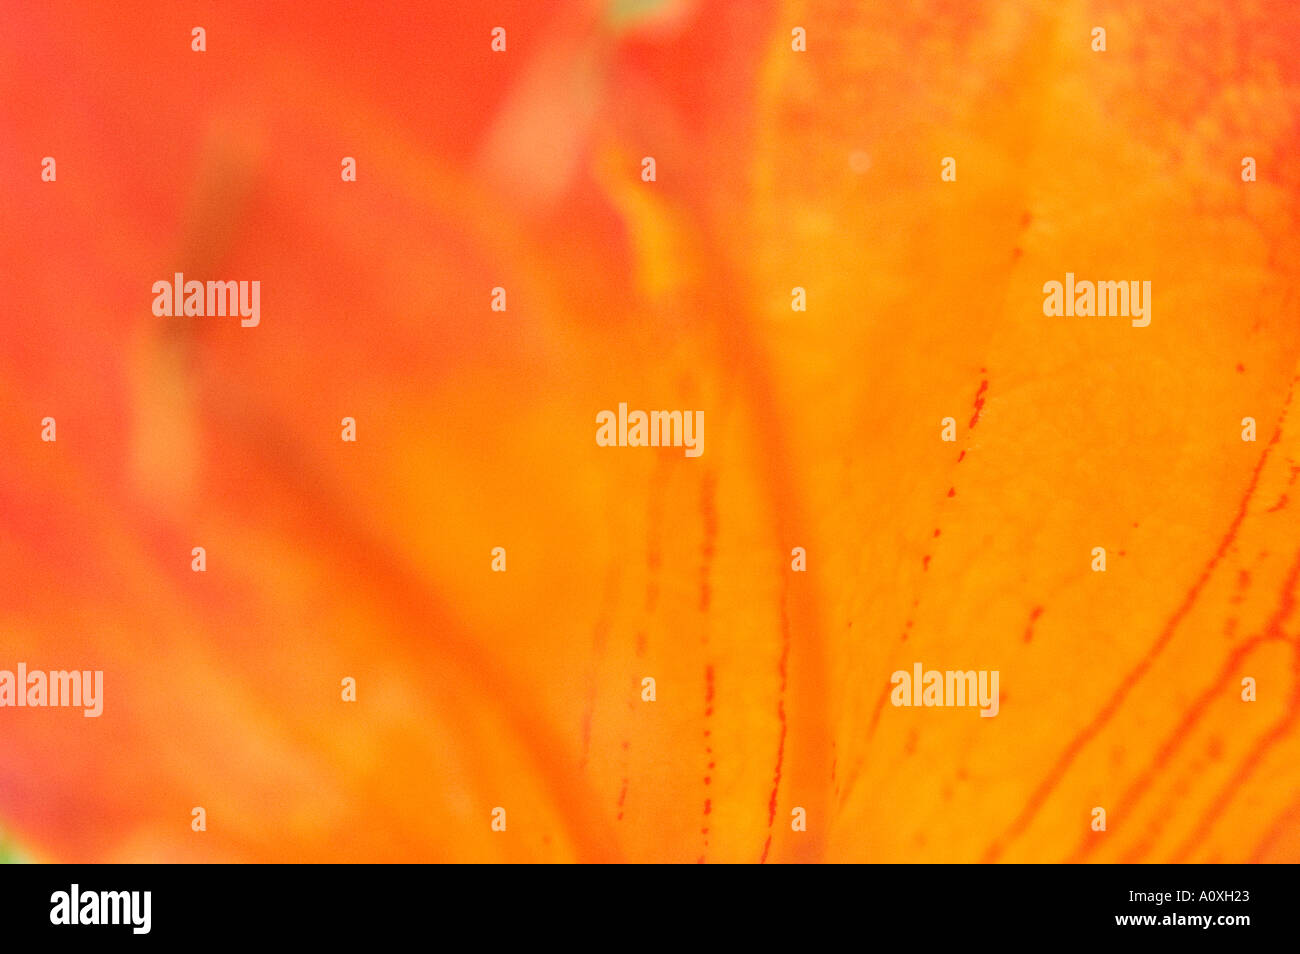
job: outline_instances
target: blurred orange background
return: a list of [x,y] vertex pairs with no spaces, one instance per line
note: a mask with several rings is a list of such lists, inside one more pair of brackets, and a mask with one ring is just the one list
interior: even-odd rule
[[[7,3],[0,45],[0,297],[6,313],[0,373],[0,668],[104,669],[105,711],[0,709],[0,832],[15,856],[41,861],[1300,861],[1299,419],[1289,415],[1300,347],[1296,305],[1300,6],[1279,2],[748,2],[523,0],[456,4]],[[919,660],[928,668],[1000,670],[1001,713],[889,706],[888,677]],[[595,446],[595,413],[628,406],[705,411],[704,454]],[[1042,284],[1064,275],[1152,281],[1152,322],[1043,316]],[[261,280],[261,323],[152,315],[153,281]],[[58,442],[40,441],[42,417],[56,417]],[[1258,182],[1241,181],[1241,157],[1257,159]],[[508,311],[488,308],[493,287],[508,289]],[[40,181],[43,156],[57,158],[57,182]],[[207,572],[190,571],[193,546],[207,548]],[[342,157],[357,158],[357,182],[340,180]],[[791,548],[806,548],[807,572],[791,572]],[[1241,701],[1241,678],[1257,680],[1258,702]],[[957,159],[957,181],[940,181],[942,157]],[[1090,49],[1092,27],[1107,29],[1107,52]]]

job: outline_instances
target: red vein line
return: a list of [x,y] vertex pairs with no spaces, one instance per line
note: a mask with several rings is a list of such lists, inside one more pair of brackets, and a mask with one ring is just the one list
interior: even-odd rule
[[1031,611],[1027,625],[1024,633],[1023,640],[1026,643],[1031,642],[1036,621],[1041,615],[1044,609],[1043,605],[1035,605]]
[[1287,701],[1287,710],[1258,741],[1241,761],[1227,783],[1222,787],[1213,802],[1206,808],[1185,840],[1178,848],[1171,859],[1172,863],[1181,863],[1221,817],[1226,807],[1239,792],[1244,784],[1258,769],[1269,749],[1287,735],[1300,709],[1300,647],[1292,645],[1292,689]]
[[1237,510],[1223,538],[1180,604],[1167,621],[1153,644],[1134,668],[1129,671],[1106,703],[1064,749],[1048,773],[1032,793],[1021,811],[1007,828],[987,849],[982,860],[986,863],[996,861],[1008,845],[1020,836],[1040,810],[1079,754],[1118,710],[1136,684],[1142,679],[1169,642],[1177,628],[1190,611],[1204,587],[1232,544],[1243,522],[1263,469],[1274,446],[1278,443],[1294,390],[1294,378],[1273,434],[1255,467]]
[[[710,722],[713,714],[715,688],[713,665],[708,662],[709,652],[708,617],[701,621],[701,641],[705,658],[705,702],[703,735],[705,740],[706,772],[703,778],[704,792],[701,833],[703,837],[703,850],[698,860],[704,863],[709,845],[710,826],[708,820],[713,806],[709,793],[715,763],[713,757]],[[703,528],[702,558],[700,580],[700,599],[699,608],[702,614],[707,614],[711,601],[710,578],[712,561],[715,551],[718,525],[715,496],[716,485],[713,475],[706,472],[702,482],[700,504]]]
[[[664,498],[667,475],[663,457],[659,457],[651,477],[647,511],[647,527],[645,616],[647,624],[657,605],[658,595],[658,578],[662,560],[661,548]],[[619,793],[617,821],[622,821],[630,779],[629,756],[630,738],[625,737],[622,742],[624,772]],[[642,629],[636,633],[635,651],[638,658],[644,658],[648,641],[648,630]]]
[[593,658],[581,726],[582,738],[582,752],[580,768],[585,770],[589,759],[593,718],[598,688],[598,681],[595,670],[602,656],[610,627],[618,574],[617,564],[611,564],[607,572],[604,591],[593,634],[592,654]]
[[[890,696],[893,686],[892,680],[886,682],[874,706],[865,739],[870,740],[874,735],[883,711],[885,702]],[[982,379],[973,402],[973,414],[968,428],[974,428],[981,416],[988,387],[988,379]],[[918,584],[917,592],[899,638],[900,643],[907,642],[909,635],[915,624],[915,613],[919,604],[922,584]],[[855,784],[865,756],[860,756],[855,762],[853,768],[848,777],[844,791],[846,796],[851,787]],[[922,560],[923,572],[928,572],[933,553],[925,553]],[[956,459],[955,464],[959,465],[966,457],[968,448],[963,448]],[[956,489],[954,484],[947,490],[947,498],[956,497]],[[932,535],[933,539],[941,536],[941,527],[936,527]],[[987,374],[987,368],[980,367],[980,375]]]
[[1248,863],[1255,864],[1261,863],[1266,851],[1289,829],[1295,826],[1300,815],[1300,798],[1297,798],[1284,808],[1275,816],[1268,829],[1253,850],[1249,859]]
[[[1147,793],[1151,777],[1164,766],[1172,755],[1185,741],[1211,701],[1231,679],[1244,659],[1259,646],[1268,642],[1287,639],[1282,627],[1289,618],[1295,607],[1293,591],[1300,576],[1300,551],[1282,583],[1278,605],[1259,633],[1239,645],[1227,658],[1216,678],[1187,709],[1179,724],[1167,738],[1146,770],[1130,785],[1121,802],[1121,813],[1126,814],[1141,801],[1143,795]],[[1121,859],[1126,862],[1141,856],[1149,846],[1163,823],[1158,823]],[[1086,839],[1076,851],[1076,860],[1086,856],[1098,843],[1092,839]],[[1171,812],[1158,812],[1160,818],[1167,819]],[[1249,574],[1241,570],[1248,583]]]
[[974,410],[968,426],[969,429],[973,429],[979,422],[983,408],[985,404],[985,394],[988,388],[988,379],[981,381],[975,397],[973,406]]
[[[772,841],[779,789],[782,775],[787,728],[787,720],[785,710],[785,697],[787,685],[790,636],[787,603],[788,578],[783,575],[780,602],[781,637],[782,647],[778,665],[779,682],[777,712],[780,725],[773,784],[768,803],[768,831],[760,859],[760,863],[766,863]],[[834,774],[834,762],[832,768],[832,778]]]

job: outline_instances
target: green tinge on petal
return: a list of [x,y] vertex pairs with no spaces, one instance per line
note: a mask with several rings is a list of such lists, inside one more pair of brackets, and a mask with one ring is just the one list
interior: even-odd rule
[[607,8],[607,20],[614,28],[621,29],[633,26],[640,20],[654,14],[667,4],[667,0],[609,0]]
[[30,863],[30,859],[23,855],[15,842],[8,838],[4,832],[0,829],[0,864],[21,864]]

